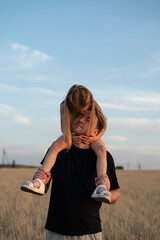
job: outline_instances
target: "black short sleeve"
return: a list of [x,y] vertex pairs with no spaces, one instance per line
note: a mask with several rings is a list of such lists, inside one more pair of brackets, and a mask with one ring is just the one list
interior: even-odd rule
[[113,158],[111,154],[107,151],[107,174],[110,180],[110,184],[111,184],[110,190],[120,189],[118,188],[120,188],[118,182],[116,174],[115,166]]

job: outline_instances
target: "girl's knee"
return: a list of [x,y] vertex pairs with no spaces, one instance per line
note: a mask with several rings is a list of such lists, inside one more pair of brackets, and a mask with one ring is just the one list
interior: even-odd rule
[[51,146],[50,149],[51,151],[58,152],[61,148],[61,143],[58,141],[54,141]]
[[58,152],[66,148],[67,147],[67,143],[63,140],[61,139],[57,139],[59,140],[54,141],[51,146],[50,149],[51,151]]

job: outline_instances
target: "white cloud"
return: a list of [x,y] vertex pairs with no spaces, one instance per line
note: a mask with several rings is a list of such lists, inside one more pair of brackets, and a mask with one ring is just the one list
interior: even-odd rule
[[31,120],[29,118],[19,115],[15,115],[14,118],[16,121],[22,124],[29,125],[31,124]]
[[48,60],[52,59],[50,56],[45,53],[43,53],[37,50],[33,50],[35,51],[32,51],[33,56],[38,57],[36,58],[41,58],[43,60]]
[[16,86],[5,84],[0,84],[0,91],[4,91],[2,92],[6,91],[17,92],[17,91],[22,92],[31,93],[31,92],[44,95],[60,96],[62,96],[64,95],[60,92],[56,92],[47,88],[34,87],[30,88],[21,88]]
[[158,66],[156,67],[152,67],[148,68],[146,71],[138,72],[140,73],[136,74],[136,77],[141,78],[150,78],[154,76],[159,73],[160,73],[160,67]]
[[107,100],[114,99],[115,101],[119,101],[126,100],[124,101],[132,100],[138,98],[139,98],[140,101],[142,101],[141,99],[160,99],[160,95],[158,90],[157,88],[157,93],[155,92],[149,91],[145,91],[137,89],[133,89],[124,87],[119,87],[119,85],[116,89],[116,87],[102,88],[101,89],[95,88],[97,89],[93,88],[91,89],[94,95],[98,95],[96,96],[100,99]]
[[41,52],[38,50],[32,49],[27,46],[16,43],[15,43],[11,45],[11,47],[13,51],[7,56],[1,56],[1,59],[0,68],[3,72],[13,71],[19,71],[32,69],[38,66],[43,66],[44,64],[45,63],[54,59],[54,58],[43,52]]
[[107,150],[111,151],[116,150],[120,150],[121,149],[120,146],[116,145],[108,144],[107,146]]
[[153,97],[155,96],[151,97],[132,97],[127,99],[130,101],[141,103],[151,103],[156,104],[160,103],[160,96],[155,97],[157,96]]
[[115,141],[122,142],[126,141],[126,137],[124,136],[112,135],[108,137],[110,139],[108,140]]
[[147,91],[133,90],[125,88],[116,89],[116,87],[113,91],[113,89],[105,90],[100,89],[94,90],[92,91],[95,93],[96,99],[101,107],[107,109],[119,110],[124,111],[138,111],[155,112],[160,111],[160,94],[158,93]]
[[33,50],[31,49],[27,46],[22,45],[17,43],[16,43],[11,45],[13,49],[18,51],[18,50],[22,53],[28,53],[28,57],[36,58],[44,60],[49,60],[54,59],[47,54],[42,52],[41,52],[38,50]]
[[2,92],[7,91],[21,91],[22,89],[16,86],[11,85],[7,84],[2,84],[4,83],[0,84],[0,91],[4,91]]
[[16,50],[22,50],[26,51],[29,50],[29,47],[19,44],[15,43],[11,45],[12,48]]
[[109,121],[110,125],[114,126],[118,126],[129,129],[141,131],[160,132],[160,119],[156,119],[138,118],[110,118]]
[[46,88],[40,88],[36,87],[38,88],[30,88],[29,91],[31,91],[41,94],[49,95],[58,96],[62,96],[62,93],[59,93]]
[[158,146],[141,146],[136,148],[136,152],[139,153],[149,155],[160,155],[160,145]]
[[120,109],[118,110],[129,110],[129,107],[122,105],[109,103],[101,102],[99,102],[99,105],[103,108]]
[[0,104],[0,112],[3,116],[14,119],[17,122],[25,125],[29,125],[33,123],[32,122],[29,118],[19,114],[18,112],[17,114],[18,110],[17,110],[12,107],[8,105],[2,104]]
[[99,102],[99,105],[103,108],[107,108],[121,110],[127,110],[134,111],[137,110],[135,111],[139,110],[143,110],[141,108],[135,107],[131,107],[127,105],[117,104],[108,103],[104,102]]
[[0,104],[0,112],[6,115],[8,115],[11,111],[13,114],[14,110],[14,109],[8,105],[2,104]]
[[160,52],[159,50],[155,52],[154,52],[148,59],[143,62],[143,64],[141,64],[141,68],[143,68],[143,70],[138,72],[136,75],[136,77],[144,79],[146,78],[150,78],[155,76],[159,74],[160,72]]
[[[129,103],[129,102],[122,104],[115,104],[103,102],[98,101],[100,102],[98,102],[99,104],[102,108],[111,109],[121,110],[128,111],[148,111],[146,112],[151,111],[159,111],[160,109],[155,106],[143,106],[137,105],[133,106],[130,104]],[[134,101],[136,102],[135,98]],[[138,102],[138,99],[137,100]],[[147,104],[147,101],[146,102]]]
[[131,154],[131,155],[136,153],[137,155],[137,156],[141,154],[142,155],[159,155],[160,157],[160,145],[148,146],[149,145],[144,146],[144,145],[139,146],[125,147],[121,147],[117,145],[107,144],[107,149],[112,150],[118,151],[121,152],[127,152]]

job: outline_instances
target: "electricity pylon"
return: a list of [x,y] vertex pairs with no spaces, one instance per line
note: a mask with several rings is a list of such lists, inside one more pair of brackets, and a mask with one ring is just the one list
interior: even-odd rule
[[5,164],[5,161],[8,165],[9,164],[9,160],[8,159],[7,154],[4,148],[3,149],[2,160],[2,164]]

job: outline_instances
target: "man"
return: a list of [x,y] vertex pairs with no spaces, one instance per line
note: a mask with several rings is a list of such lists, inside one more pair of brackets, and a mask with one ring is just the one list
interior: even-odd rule
[[[73,138],[73,145],[69,151],[62,151],[58,154],[56,162],[51,171],[51,175],[53,178],[50,201],[47,220],[46,224],[46,228],[48,231],[46,240],[60,240],[64,239],[69,240],[86,240],[95,239],[102,240],[102,235],[101,222],[99,214],[99,210],[101,206],[101,203],[91,198],[91,194],[95,188],[96,166],[96,156],[93,150],[87,145],[81,142],[77,143]],[[120,196],[119,187],[116,176],[114,162],[112,157],[108,151],[107,154],[107,165],[108,185],[112,194],[112,199],[111,204],[115,203]],[[86,134],[88,130],[90,119],[90,111],[86,111],[86,112],[79,114],[75,119],[72,125],[72,131],[78,135]],[[96,115],[97,120],[92,135],[98,134],[98,127],[99,119]]]

